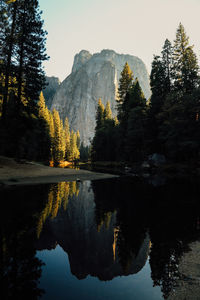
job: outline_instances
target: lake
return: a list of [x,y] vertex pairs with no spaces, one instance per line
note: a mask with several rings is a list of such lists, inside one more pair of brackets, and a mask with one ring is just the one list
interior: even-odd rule
[[176,286],[181,275],[178,268],[180,260],[183,254],[190,251],[189,244],[200,238],[200,229],[199,222],[200,208],[199,197],[200,187],[198,183],[191,179],[167,180],[158,177],[153,180],[143,180],[136,178],[122,177],[113,179],[77,182],[64,182],[31,186],[19,186],[2,189],[0,193],[1,203],[1,209],[0,236],[1,240],[0,259],[1,289],[1,299],[74,299],[125,300],[134,299],[141,300],[166,299]]

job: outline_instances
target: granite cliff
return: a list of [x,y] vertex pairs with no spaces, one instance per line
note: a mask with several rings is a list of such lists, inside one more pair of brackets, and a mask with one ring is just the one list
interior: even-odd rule
[[82,50],[79,54],[75,55],[74,62],[71,74],[62,82],[54,95],[51,108],[57,108],[63,120],[67,116],[72,129],[80,131],[81,140],[87,145],[94,135],[95,122],[95,118],[98,100],[100,97],[105,105],[108,100],[111,102],[111,108],[114,114],[116,114],[116,101],[119,76],[126,62],[129,64],[133,72],[135,78],[137,77],[147,99],[148,99],[150,95],[149,76],[146,68],[142,60],[137,57],[129,55],[118,54],[112,50],[103,50],[99,53],[91,54],[86,50]]
[[51,108],[52,104],[53,98],[58,88],[59,88],[60,82],[59,78],[53,76],[51,77],[46,77],[46,82],[47,86],[46,87],[43,91],[43,92],[45,99],[46,104],[49,109]]

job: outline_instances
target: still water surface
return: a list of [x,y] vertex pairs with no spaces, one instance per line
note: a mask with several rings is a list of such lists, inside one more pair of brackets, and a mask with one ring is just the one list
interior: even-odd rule
[[188,180],[172,182],[154,184],[129,178],[76,182],[63,182],[55,184],[9,188],[2,191],[0,195],[2,202],[0,230],[1,236],[1,244],[0,261],[1,265],[2,299],[14,299],[18,297],[22,299],[68,299],[72,300],[79,299],[120,300],[125,299],[150,300],[165,299],[174,288],[179,277],[178,265],[183,253],[189,251],[189,243],[199,238],[199,185],[193,181]]

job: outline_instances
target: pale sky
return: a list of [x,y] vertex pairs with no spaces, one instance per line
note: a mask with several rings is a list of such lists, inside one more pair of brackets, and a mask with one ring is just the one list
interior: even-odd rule
[[99,52],[103,49],[111,49],[119,53],[134,55],[142,59],[150,73],[151,67],[151,63],[153,59],[153,54],[159,55],[165,40],[167,37],[172,43],[175,38],[176,31],[180,21],[185,28],[187,34],[190,38],[190,43],[195,45],[194,50],[199,59],[200,56],[200,0],[96,0],[39,0],[45,24],[45,28],[48,32],[47,45],[47,53],[50,57],[49,61],[45,63],[45,71],[48,76],[56,76],[62,81],[70,74],[75,54],[79,52],[83,49],[88,50],[91,54]]

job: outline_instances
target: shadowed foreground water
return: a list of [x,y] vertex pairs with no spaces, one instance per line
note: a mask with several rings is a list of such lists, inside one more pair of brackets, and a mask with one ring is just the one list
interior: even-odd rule
[[184,252],[189,251],[189,242],[199,239],[199,184],[189,180],[168,182],[161,185],[151,184],[131,178],[118,178],[108,180],[76,182],[63,182],[55,184],[20,187],[13,187],[1,191],[1,246],[0,259],[2,290],[2,299],[57,299],[127,299],[166,299],[176,285],[179,275],[178,264]]

